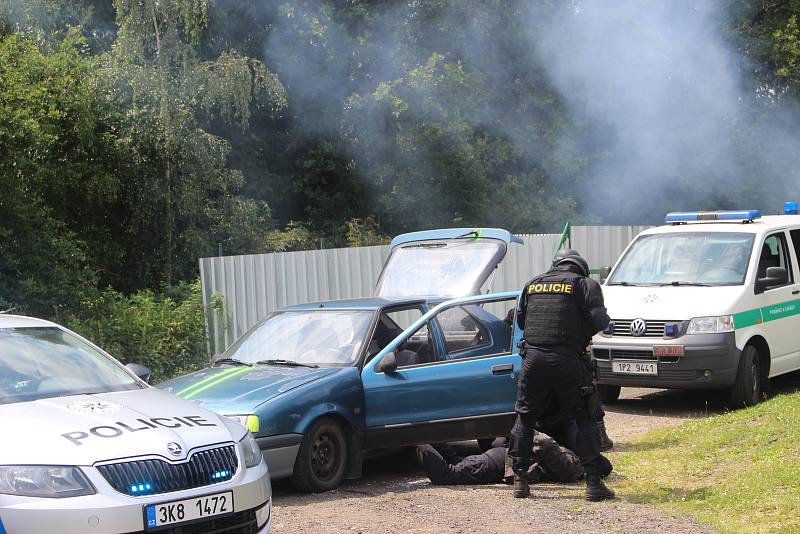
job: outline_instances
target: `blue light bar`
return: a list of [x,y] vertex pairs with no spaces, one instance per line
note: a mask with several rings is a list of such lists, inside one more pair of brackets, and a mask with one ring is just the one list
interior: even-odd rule
[[795,201],[788,201],[784,203],[784,214],[789,215],[798,215],[798,203]]
[[695,221],[751,221],[761,217],[760,210],[735,210],[733,211],[706,211],[684,212],[672,212],[667,214],[665,218],[665,223],[675,223]]

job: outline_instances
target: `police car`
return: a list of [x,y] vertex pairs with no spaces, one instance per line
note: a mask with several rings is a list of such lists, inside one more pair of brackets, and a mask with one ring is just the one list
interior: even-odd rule
[[[35,533],[79,533],[186,532],[267,533],[270,527],[271,489],[266,464],[251,434],[237,423],[204,410],[196,404],[151,387],[103,351],[71,331],[50,322],[21,316],[0,315],[0,420],[2,424],[2,444],[0,448],[0,534]],[[150,373],[143,366],[130,366],[142,376]]]
[[592,351],[597,363],[601,395],[607,402],[617,399],[621,386],[672,388],[724,388],[729,391],[731,404],[737,406],[756,404],[769,387],[769,378],[800,369],[800,252],[800,221],[796,203],[787,203],[784,215],[762,216],[758,210],[669,213],[664,225],[643,231],[629,245],[613,269],[603,287],[605,302],[612,320],[606,329],[594,337]]

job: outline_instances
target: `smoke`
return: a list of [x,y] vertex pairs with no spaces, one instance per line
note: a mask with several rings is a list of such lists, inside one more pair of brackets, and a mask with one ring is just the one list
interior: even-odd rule
[[[727,2],[622,0],[611,2],[573,0],[556,2],[478,2],[426,3],[372,4],[367,8],[376,12],[368,27],[340,25],[325,17],[325,3],[297,2],[291,15],[280,18],[267,46],[267,57],[279,58],[275,67],[294,98],[295,114],[307,130],[341,135],[341,108],[353,94],[370,95],[384,82],[396,81],[437,52],[449,63],[463,65],[466,72],[480,73],[484,100],[462,116],[457,104],[442,101],[442,93],[417,89],[418,100],[403,112],[418,122],[441,120],[443,113],[467,122],[470,128],[513,143],[516,150],[514,168],[468,169],[448,177],[437,163],[440,147],[403,153],[380,137],[397,135],[386,127],[385,109],[366,106],[359,110],[361,137],[371,137],[371,143],[349,155],[365,180],[395,180],[410,196],[437,197],[440,208],[454,215],[467,210],[467,220],[479,222],[484,214],[469,211],[464,200],[492,194],[479,188],[470,192],[469,172],[485,172],[502,192],[501,176],[514,172],[518,177],[545,176],[553,191],[575,196],[579,214],[606,223],[653,223],[669,210],[747,208],[776,212],[787,195],[797,194],[800,149],[797,110],[768,92],[759,92],[742,51],[732,43]],[[315,34],[313,23],[301,22],[311,12],[324,32]],[[359,35],[366,35],[370,47],[359,47]],[[565,113],[566,124],[552,114]],[[538,108],[536,102],[557,100]],[[441,30],[427,31],[426,24]]]
[[[621,0],[614,2],[564,2],[530,38],[575,123],[582,125],[582,146],[595,156],[586,172],[585,209],[611,222],[650,222],[668,210],[723,208],[760,208],[774,213],[788,194],[796,193],[800,152],[797,110],[775,100],[768,94],[758,97],[745,59],[723,34],[729,16],[722,2],[668,2]],[[531,10],[532,19],[540,14]]]

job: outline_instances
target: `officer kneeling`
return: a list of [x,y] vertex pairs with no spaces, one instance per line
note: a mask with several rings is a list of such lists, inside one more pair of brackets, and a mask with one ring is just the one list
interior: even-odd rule
[[582,355],[593,335],[604,328],[609,321],[599,284],[590,278],[588,263],[574,250],[560,251],[551,270],[533,279],[524,287],[517,315],[520,327],[524,333],[521,353],[524,357],[519,384],[516,408],[517,420],[512,430],[508,454],[511,458],[514,475],[514,497],[527,497],[530,493],[528,480],[532,459],[531,454],[535,422],[549,417],[554,406],[565,416],[577,422],[575,450],[584,468],[587,488],[585,497],[591,501],[611,499],[616,495],[602,482],[603,462],[600,453],[600,441],[595,419],[593,373],[590,360]]

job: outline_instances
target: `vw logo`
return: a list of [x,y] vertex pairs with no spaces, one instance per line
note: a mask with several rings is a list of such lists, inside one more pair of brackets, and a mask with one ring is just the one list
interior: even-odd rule
[[639,318],[632,321],[630,325],[630,331],[632,336],[642,336],[646,333],[647,327],[646,323],[643,319]]
[[180,444],[173,442],[169,442],[167,445],[167,451],[174,456],[180,456],[182,452],[182,448]]

